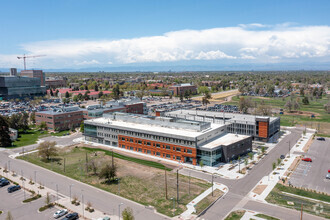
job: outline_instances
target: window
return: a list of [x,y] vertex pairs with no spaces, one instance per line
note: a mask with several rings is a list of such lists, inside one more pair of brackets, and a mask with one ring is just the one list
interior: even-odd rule
[[133,139],[129,139],[131,140],[129,141],[133,143]]
[[130,147],[130,150],[134,150],[134,148],[132,147]]
[[149,142],[147,142],[147,146],[151,146],[151,143]]
[[187,153],[192,154],[192,150],[188,149],[187,148]]
[[156,144],[156,147],[159,148],[160,148],[160,144]]
[[147,154],[151,154],[151,151],[149,150],[147,150]]
[[121,147],[125,149],[125,145],[121,145]]
[[161,155],[160,152],[156,152],[156,156],[160,156]]
[[120,139],[123,141],[125,141],[125,138],[123,137]]
[[177,147],[176,150],[176,151],[181,152],[181,148]]
[[142,152],[142,148],[138,148],[138,152]]
[[167,145],[166,144],[166,149],[169,150],[171,149],[171,147]]
[[180,156],[176,156],[176,160],[180,161],[181,159],[181,157]]
[[138,144],[142,144],[142,141],[140,140],[138,140]]
[[170,158],[169,159],[172,157],[168,154],[166,154],[166,158]]

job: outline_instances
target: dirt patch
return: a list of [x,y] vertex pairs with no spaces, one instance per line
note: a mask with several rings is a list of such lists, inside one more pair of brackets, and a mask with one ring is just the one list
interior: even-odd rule
[[294,172],[294,171],[298,166],[301,160],[301,158],[304,156],[300,156],[296,158],[295,159],[288,169],[284,175],[284,176],[288,176],[287,177],[293,172]]
[[267,185],[258,185],[253,191],[253,193],[255,193],[259,195],[261,195],[263,191],[267,188]]
[[306,144],[303,149],[304,152],[306,153],[309,149],[313,141],[313,138],[311,138]]

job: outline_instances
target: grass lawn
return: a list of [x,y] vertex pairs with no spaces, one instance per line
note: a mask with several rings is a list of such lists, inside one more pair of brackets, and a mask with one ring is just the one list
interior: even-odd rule
[[[272,203],[289,208],[295,209],[297,210],[301,210],[301,204],[303,204],[303,210],[311,214],[326,218],[330,218],[330,205],[326,203],[319,202],[315,202],[307,199],[297,198],[297,197],[285,194],[282,192],[286,192],[298,195],[323,201],[328,202],[330,201],[330,196],[325,195],[294,188],[285,186],[278,183],[271,192],[266,199],[267,202]],[[288,202],[292,202],[292,205],[288,204]]]
[[21,132],[19,132],[19,138],[15,141],[13,143],[13,147],[20,147],[35,144],[39,138],[49,136],[48,131],[31,130],[27,130],[25,133]]
[[258,217],[269,220],[280,220],[280,219],[270,216],[263,214],[258,214],[254,216]]
[[52,136],[63,136],[67,135],[68,132],[70,135],[70,130],[64,130],[56,133],[51,133]]
[[213,197],[211,192],[207,197],[206,197],[203,199],[195,206],[196,212],[197,215],[201,213],[204,210],[212,203],[217,199],[225,193],[223,192],[218,189],[216,189],[217,190],[214,190]]
[[[91,149],[79,147],[68,147],[60,149],[58,156],[51,161],[47,162],[41,160],[36,153],[27,155],[19,158],[80,181],[94,186],[109,192],[116,194],[144,205],[150,205],[156,208],[157,211],[168,216],[172,216],[173,208],[173,201],[169,198],[176,198],[176,173],[167,171],[168,200],[165,197],[165,170],[157,168],[147,163],[142,164],[128,158],[128,160],[124,159],[123,155],[114,155],[114,162],[118,168],[117,175],[120,181],[115,180],[109,184],[105,184],[103,179],[99,179],[90,168],[86,169],[86,156],[89,165],[92,160],[97,164],[98,171],[106,164],[111,162],[111,157],[109,151]],[[211,184],[205,181],[193,178],[190,181],[190,196],[188,191],[189,185],[189,178],[179,174],[179,204],[176,205],[175,216],[186,210],[186,205],[192,200],[211,186]],[[64,157],[66,166],[64,171]]]
[[234,211],[229,214],[225,219],[226,220],[240,220],[242,218],[246,211],[244,210],[236,210],[238,211]]

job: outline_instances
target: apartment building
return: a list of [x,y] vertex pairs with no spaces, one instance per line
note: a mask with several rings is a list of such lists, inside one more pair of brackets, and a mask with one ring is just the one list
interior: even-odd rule
[[155,117],[151,116],[122,113],[104,114],[103,117],[84,121],[84,135],[86,141],[116,147],[170,160],[197,165],[201,160],[205,165],[214,166],[222,162],[226,162],[252,150],[252,140],[251,136],[230,134],[226,133],[226,125],[215,124],[213,123],[188,120],[166,117]]

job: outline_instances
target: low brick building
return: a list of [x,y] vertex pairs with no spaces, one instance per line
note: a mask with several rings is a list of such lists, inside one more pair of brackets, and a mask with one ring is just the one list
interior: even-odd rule
[[181,84],[170,86],[169,89],[173,91],[173,95],[176,96],[184,95],[186,91],[189,91],[191,95],[192,94],[196,94],[197,92],[197,87],[194,85],[189,84],[191,83],[187,83],[185,84]]

